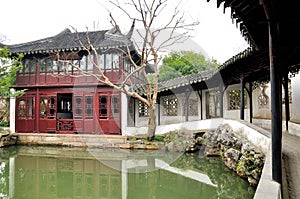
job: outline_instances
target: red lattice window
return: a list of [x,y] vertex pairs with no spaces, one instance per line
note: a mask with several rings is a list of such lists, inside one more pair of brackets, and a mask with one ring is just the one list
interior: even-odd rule
[[93,113],[94,109],[93,102],[93,96],[85,96],[85,118],[91,119],[92,117],[93,119]]
[[83,108],[82,101],[82,97],[80,96],[75,96],[74,101],[74,106],[75,110],[74,115],[76,119],[81,119],[82,117]]

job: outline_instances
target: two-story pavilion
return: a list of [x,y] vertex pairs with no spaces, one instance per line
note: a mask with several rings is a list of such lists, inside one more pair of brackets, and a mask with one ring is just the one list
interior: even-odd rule
[[[25,94],[17,98],[16,103],[16,132],[57,133],[77,133],[100,134],[121,134],[121,127],[122,109],[121,102],[125,95],[100,82],[94,77],[87,74],[91,73],[98,74],[99,70],[93,62],[100,61],[97,65],[101,66],[101,69],[114,85],[119,83],[127,72],[131,70],[131,65],[124,52],[128,47],[134,49],[130,39],[134,25],[131,29],[124,37],[117,29],[89,32],[71,32],[68,28],[55,36],[31,42],[13,45],[9,46],[10,51],[14,54],[23,54],[23,68],[18,72],[17,76],[15,89],[20,90],[25,89]],[[89,54],[91,43],[98,53]]]

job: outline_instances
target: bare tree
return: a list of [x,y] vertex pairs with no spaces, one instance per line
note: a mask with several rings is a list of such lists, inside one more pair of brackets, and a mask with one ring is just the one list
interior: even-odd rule
[[[128,0],[121,3],[117,0],[110,0],[109,2],[120,10],[132,20],[134,20],[141,25],[141,29],[137,30],[139,43],[133,40],[133,43],[139,55],[139,62],[136,62],[132,55],[132,41],[129,41],[127,35],[122,34],[118,24],[112,14],[110,14],[111,22],[114,28],[114,33],[118,32],[126,45],[126,48],[118,48],[130,61],[134,69],[126,75],[121,83],[115,84],[108,78],[99,63],[98,56],[94,59],[92,58],[93,54],[97,54],[97,50],[94,46],[88,33],[87,36],[87,45],[80,41],[95,68],[100,72],[96,73],[87,72],[83,70],[75,64],[69,63],[75,68],[80,71],[80,75],[93,76],[99,81],[144,103],[148,109],[148,140],[153,140],[156,128],[156,114],[157,104],[158,86],[159,70],[158,66],[161,58],[159,52],[163,49],[176,43],[180,43],[189,38],[188,33],[199,23],[197,22],[186,23],[184,19],[184,13],[181,13],[179,8],[180,1],[173,9],[171,14],[168,9],[168,2],[171,4],[170,0]],[[142,75],[145,83],[142,86],[145,92],[141,93],[135,91],[132,86],[128,87],[131,77],[135,76],[136,72]],[[149,75],[146,71],[146,65],[151,63],[153,74]],[[157,40],[163,33],[165,40]],[[158,27],[157,27],[162,21],[166,22]]]

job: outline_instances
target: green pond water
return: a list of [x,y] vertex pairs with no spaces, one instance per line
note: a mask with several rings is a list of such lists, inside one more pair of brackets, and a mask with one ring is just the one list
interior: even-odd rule
[[158,199],[216,199],[220,198],[241,199],[253,198],[255,189],[248,185],[247,181],[239,177],[232,171],[226,168],[219,158],[211,157],[203,157],[201,153],[191,154],[183,154],[171,153],[159,150],[151,151],[135,150],[137,151],[124,150],[90,149],[26,146],[15,146],[0,149],[0,198],[31,199],[54,199],[58,198],[65,199]]

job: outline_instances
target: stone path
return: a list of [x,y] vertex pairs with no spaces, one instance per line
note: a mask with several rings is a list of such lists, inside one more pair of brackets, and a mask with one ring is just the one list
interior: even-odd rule
[[287,132],[284,132],[282,136],[282,146],[283,158],[284,162],[283,164],[285,171],[283,171],[283,178],[285,174],[286,176],[286,182],[284,178],[283,180],[283,198],[286,199],[300,199],[300,137],[288,134]]

